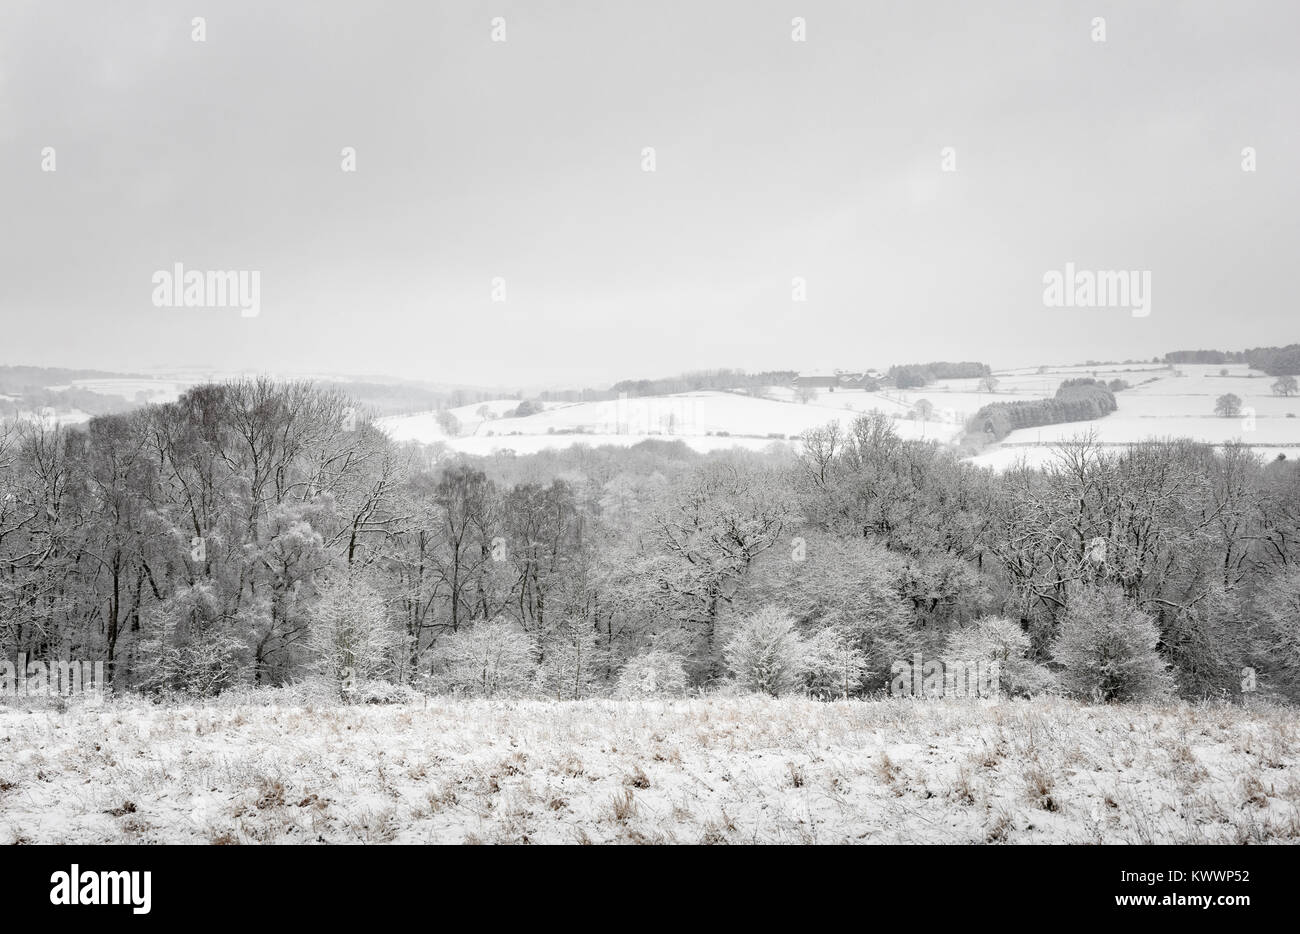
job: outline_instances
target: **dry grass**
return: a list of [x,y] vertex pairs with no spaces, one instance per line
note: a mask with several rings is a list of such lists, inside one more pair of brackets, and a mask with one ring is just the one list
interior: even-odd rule
[[1205,705],[1091,707],[1057,699],[997,703],[724,698],[658,702],[478,702],[433,698],[424,706],[290,707],[269,705],[264,696],[242,704],[166,708],[128,701],[36,711],[0,707],[0,843],[200,843],[387,842],[518,843],[812,843],[903,842],[1244,843],[1300,841],[1300,727],[1293,711]]

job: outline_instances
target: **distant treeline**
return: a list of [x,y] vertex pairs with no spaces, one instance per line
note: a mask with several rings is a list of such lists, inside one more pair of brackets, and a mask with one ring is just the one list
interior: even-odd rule
[[1000,440],[1016,429],[1096,419],[1116,410],[1118,405],[1112,392],[1103,382],[1089,378],[1065,380],[1058,388],[1054,398],[994,403],[982,407],[968,425],[972,433],[989,435],[994,440]]
[[38,412],[47,408],[57,413],[78,410],[93,416],[124,412],[134,408],[136,404],[120,396],[103,394],[76,387],[64,390],[37,389],[23,392],[14,400],[0,400],[0,418],[20,417],[28,413]]
[[69,384],[76,380],[120,378],[124,375],[94,370],[86,370],[24,366],[0,366],[0,393],[8,395],[20,395],[53,386]]
[[1283,347],[1266,347],[1249,349],[1244,353],[1251,366],[1274,376],[1291,375],[1300,375],[1300,344],[1294,344]]
[[1164,362],[1168,364],[1207,364],[1246,363],[1245,353],[1240,351],[1224,351],[1202,349],[1198,350],[1183,350],[1164,354]]
[[1300,375],[1300,344],[1292,344],[1281,347],[1276,346],[1252,348],[1244,351],[1190,350],[1175,351],[1165,355],[1164,362],[1171,364],[1208,364],[1245,363],[1272,376],[1291,375]]
[[892,366],[888,372],[889,378],[893,380],[897,388],[901,389],[921,387],[937,379],[979,378],[991,375],[991,368],[986,364],[972,361],[964,362],[938,362]]
[[129,410],[134,404],[119,396],[102,394],[76,387],[53,389],[48,387],[65,386],[77,380],[113,378],[122,376],[102,371],[24,366],[1,366],[0,371],[0,395],[12,397],[0,400],[0,418],[11,418],[48,408],[56,412],[79,410],[92,415],[103,415]]
[[731,369],[716,369],[690,372],[671,378],[651,380],[625,380],[614,384],[611,388],[614,397],[624,392],[630,397],[659,395],[708,390],[755,389],[775,385],[789,385],[797,375],[795,371],[766,371],[754,373]]

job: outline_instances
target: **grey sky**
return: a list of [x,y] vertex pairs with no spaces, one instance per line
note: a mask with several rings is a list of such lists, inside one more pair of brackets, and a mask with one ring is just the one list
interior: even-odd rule
[[[866,367],[929,359],[983,359],[997,366],[1148,356],[1183,347],[1237,348],[1298,340],[1292,271],[1300,241],[1300,6],[1292,2],[873,3],[746,0],[607,2],[62,2],[5,0],[0,15],[0,362],[130,369],[192,366],[367,373],[482,384],[592,385],[714,366],[762,368]],[[1116,308],[1044,308],[1042,275],[1070,261],[1080,268],[1151,270],[1152,310],[1145,319]],[[153,307],[151,275],[180,261],[188,268],[260,270],[261,312]],[[1241,172],[1242,147],[1257,148],[1258,172]],[[357,148],[357,172],[340,171],[342,147]],[[191,41],[191,17],[207,18],[207,42]],[[1092,17],[1106,17],[1107,42],[1090,41]],[[505,17],[508,42],[490,41],[492,17]],[[807,42],[790,41],[794,16],[807,19]],[[807,302],[790,301],[794,276],[807,279]],[[41,172],[41,150],[56,148],[57,172]],[[656,148],[657,172],[641,171],[641,149]],[[955,147],[957,171],[940,171],[940,151]],[[506,279],[507,302],[490,301],[495,276]]]

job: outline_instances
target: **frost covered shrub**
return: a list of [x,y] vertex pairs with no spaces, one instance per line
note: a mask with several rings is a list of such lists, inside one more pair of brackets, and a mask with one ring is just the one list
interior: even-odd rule
[[592,696],[597,690],[597,633],[589,623],[581,620],[565,620],[545,641],[543,658],[539,673],[542,688],[549,697],[573,700]]
[[367,704],[422,704],[426,699],[426,695],[412,686],[405,684],[399,684],[384,680],[362,682],[356,685],[354,697],[358,703]]
[[629,659],[620,671],[616,689],[617,696],[627,699],[682,696],[686,689],[686,677],[683,657],[657,648]]
[[930,570],[909,572],[903,561],[882,546],[859,539],[844,539],[809,532],[807,537],[805,560],[792,561],[778,549],[769,549],[759,559],[733,605],[739,618],[745,618],[766,605],[777,604],[791,609],[800,632],[817,632],[833,626],[852,640],[854,646],[864,654],[870,674],[864,684],[864,688],[884,687],[893,660],[910,657],[920,647],[909,602],[902,596],[903,588],[933,589],[936,582]]
[[1054,689],[1056,679],[1047,668],[1027,658],[1031,645],[1029,636],[1015,623],[1004,618],[986,617],[954,633],[949,637],[944,653],[945,663],[950,666],[957,662],[969,664],[997,662],[999,669],[999,690],[1013,694],[1033,695]]
[[151,693],[211,697],[235,685],[238,671],[246,653],[244,644],[230,632],[224,619],[219,597],[212,583],[202,582],[193,585],[178,587],[171,596],[146,612],[146,629],[156,635],[141,642],[142,689]]
[[790,617],[777,606],[765,606],[738,624],[723,652],[727,664],[738,686],[747,691],[779,695],[796,690],[801,686],[804,667],[804,645]]
[[859,691],[870,674],[866,655],[858,646],[852,633],[840,627],[832,626],[821,630],[804,643],[803,669],[806,689],[815,696],[831,696],[846,697]]
[[800,601],[795,605],[813,608],[805,624],[836,627],[861,651],[870,671],[883,676],[894,659],[908,656],[918,647],[912,625],[912,617],[899,591],[906,572],[898,559],[880,546],[859,542],[826,541],[818,544],[818,561],[808,560],[794,571],[802,586],[791,595]]
[[351,700],[359,683],[374,681],[390,673],[393,654],[401,643],[401,635],[389,622],[382,599],[370,583],[360,576],[341,574],[323,585],[312,615],[307,643],[312,659],[314,678],[329,694]]
[[1157,649],[1159,630],[1153,618],[1127,599],[1117,586],[1076,586],[1067,594],[1067,606],[1053,650],[1054,660],[1065,668],[1058,677],[1063,690],[1076,696],[1104,701],[1126,701],[1156,699],[1167,696],[1173,691],[1173,680]]
[[436,645],[437,669],[432,682],[439,690],[482,697],[525,693],[532,683],[535,671],[535,652],[528,635],[516,624],[500,620],[480,622],[443,637]]

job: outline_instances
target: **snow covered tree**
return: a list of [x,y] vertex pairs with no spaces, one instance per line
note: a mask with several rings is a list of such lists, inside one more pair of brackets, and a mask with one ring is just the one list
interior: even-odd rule
[[501,620],[479,622],[443,637],[435,646],[437,665],[434,682],[440,688],[454,693],[485,697],[523,693],[531,685],[535,670],[535,652],[530,639],[517,624]]
[[1262,639],[1264,654],[1270,664],[1276,667],[1283,680],[1295,688],[1300,688],[1300,565],[1292,565],[1268,577],[1256,598],[1255,607],[1263,632]]
[[1233,393],[1227,393],[1218,397],[1215,404],[1215,414],[1221,417],[1236,417],[1241,413],[1242,401],[1240,397]]
[[772,549],[760,559],[730,613],[742,620],[770,603],[797,609],[796,623],[804,633],[835,627],[860,650],[871,673],[863,688],[880,687],[894,660],[907,657],[920,648],[910,611],[901,593],[909,575],[903,561],[880,546],[865,541],[807,533],[804,560],[792,560],[788,551]]
[[310,613],[298,611],[307,604],[299,597],[305,590],[310,591],[314,576],[331,563],[321,530],[331,527],[338,519],[333,496],[325,493],[306,502],[278,504],[271,508],[261,531],[258,550],[248,554],[256,557],[255,564],[269,571],[269,578],[258,594],[266,599],[265,611],[251,616],[242,631],[252,647],[255,678],[260,682],[281,680],[275,675],[289,672],[288,660],[296,646],[302,644],[311,624]]
[[683,695],[686,689],[686,677],[683,660],[680,655],[660,649],[653,649],[629,659],[620,671],[616,689],[617,696],[626,699],[664,697],[677,697]]
[[1029,636],[1015,623],[1003,618],[987,617],[949,635],[944,655],[945,664],[950,666],[961,663],[968,665],[998,662],[1000,689],[1009,693],[1032,695],[1052,690],[1055,680],[1050,670],[1026,657],[1031,647]]
[[599,656],[597,642],[599,636],[590,624],[580,619],[567,619],[546,639],[540,673],[543,687],[547,695],[557,699],[574,700],[592,696],[596,689],[599,666],[603,664],[603,656]]
[[461,423],[454,413],[445,409],[438,412],[436,416],[437,423],[445,435],[453,438],[458,436],[461,431]]
[[804,667],[804,645],[789,614],[775,606],[766,606],[741,622],[734,631],[723,652],[727,665],[738,684],[746,690],[779,696],[800,688]]
[[152,607],[146,615],[146,629],[151,634],[140,643],[141,669],[146,673],[139,684],[144,691],[210,697],[235,684],[244,656],[244,645],[232,632],[230,622],[222,616],[222,604],[211,582],[201,582],[191,586],[180,586],[167,599]]
[[312,656],[314,674],[330,692],[344,698],[350,698],[364,682],[381,678],[391,672],[402,641],[401,632],[388,620],[383,601],[373,586],[359,574],[339,573],[320,588],[320,596],[313,612],[307,645]]
[[1161,635],[1153,617],[1139,609],[1114,585],[1078,585],[1070,588],[1053,653],[1054,660],[1065,668],[1058,677],[1064,691],[1076,696],[1110,702],[1156,699],[1167,696],[1173,691],[1173,680],[1157,649]]
[[1266,580],[1257,599],[1257,604],[1261,619],[1272,632],[1272,655],[1282,665],[1300,670],[1300,565],[1293,565]]
[[805,641],[803,665],[807,690],[814,695],[847,697],[858,692],[870,673],[867,657],[859,647],[853,634],[842,627],[831,626],[817,632],[813,637]]
[[663,567],[657,586],[670,597],[669,614],[697,636],[697,645],[692,649],[693,676],[702,682],[711,681],[720,673],[717,656],[720,617],[742,584],[756,558],[773,547],[793,514],[793,503],[779,473],[767,467],[756,469],[745,464],[718,460],[693,473],[680,489],[649,517],[650,534],[662,553],[672,558],[672,566]]

